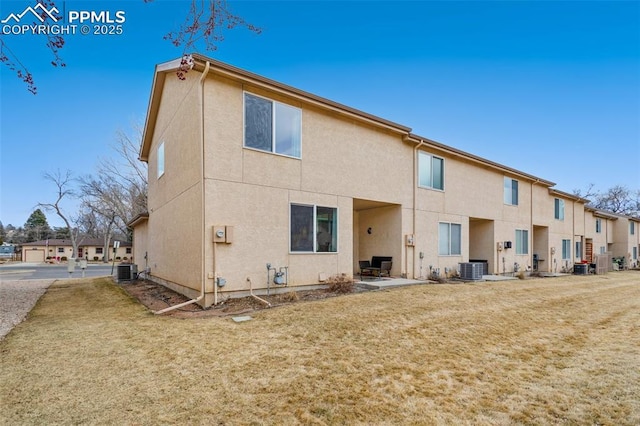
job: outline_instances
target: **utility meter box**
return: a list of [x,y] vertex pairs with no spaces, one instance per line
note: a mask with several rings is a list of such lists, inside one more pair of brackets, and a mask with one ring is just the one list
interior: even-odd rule
[[415,239],[413,234],[406,234],[405,236],[406,246],[408,246],[413,247],[415,244]]
[[233,240],[233,226],[225,226],[217,225],[213,227],[213,243],[225,243],[230,244]]

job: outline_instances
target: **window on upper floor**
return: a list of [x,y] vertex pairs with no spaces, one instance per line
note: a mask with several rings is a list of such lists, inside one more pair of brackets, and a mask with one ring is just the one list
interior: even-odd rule
[[596,233],[601,233],[602,229],[602,222],[600,218],[596,218],[595,224],[596,226]]
[[157,177],[159,178],[164,174],[165,168],[165,155],[164,142],[163,142],[158,146],[157,153]]
[[419,181],[419,185],[420,187],[444,190],[444,159],[436,156],[431,155],[421,150],[418,155]]
[[562,242],[562,259],[565,260],[570,260],[571,258],[571,240],[567,239],[563,239]]
[[245,92],[244,97],[244,146],[250,148],[297,158],[301,158],[301,109],[251,94]]
[[518,181],[507,177],[504,177],[504,203],[510,205],[518,205]]
[[561,199],[555,198],[554,201],[554,217],[555,219],[563,221],[564,220],[565,206],[565,201]]
[[311,253],[326,252],[333,253],[337,252],[337,208],[310,205],[290,204],[290,252],[304,252]]
[[462,244],[461,237],[461,224],[447,223],[441,222],[439,225],[439,244],[438,253],[443,256],[454,255],[461,255],[461,248]]
[[516,236],[515,240],[516,244],[516,254],[520,255],[524,255],[528,254],[528,230],[516,230]]
[[630,222],[630,234],[633,235],[635,234],[635,222]]

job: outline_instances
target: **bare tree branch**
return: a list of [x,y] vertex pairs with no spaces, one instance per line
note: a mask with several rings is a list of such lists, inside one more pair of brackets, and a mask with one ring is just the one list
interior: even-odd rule
[[80,229],[76,226],[72,226],[77,221],[69,213],[64,211],[62,204],[63,200],[77,197],[72,187],[74,180],[71,170],[67,170],[64,174],[58,170],[54,173],[47,172],[43,175],[45,179],[52,182],[56,187],[56,198],[54,202],[50,203],[38,203],[38,206],[50,211],[53,211],[62,219],[69,230],[73,251],[72,257],[75,258],[78,253],[78,244]]

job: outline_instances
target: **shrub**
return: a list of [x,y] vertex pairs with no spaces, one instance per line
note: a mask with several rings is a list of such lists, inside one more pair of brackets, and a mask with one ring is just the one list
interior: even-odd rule
[[348,293],[352,292],[354,287],[354,283],[353,279],[345,274],[335,275],[329,278],[326,282],[328,286],[328,291],[338,293]]
[[119,257],[118,255],[116,258],[117,261],[120,261],[121,259],[120,255]]
[[99,259],[99,257],[98,256],[94,256],[93,259],[94,261],[98,261]]
[[125,256],[124,258],[123,256],[123,261],[127,261],[128,259],[129,258]]
[[60,260],[62,261],[66,261],[68,260],[67,256],[62,256]]
[[299,300],[299,297],[296,291],[294,290],[292,290],[282,296],[283,301],[288,302],[294,302]]
[[523,271],[519,271],[516,276],[517,276],[518,279],[523,280],[525,279],[525,272]]

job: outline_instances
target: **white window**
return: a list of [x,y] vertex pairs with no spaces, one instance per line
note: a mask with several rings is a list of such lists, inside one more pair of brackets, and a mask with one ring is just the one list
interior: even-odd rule
[[605,254],[606,252],[606,247],[604,246],[600,246],[600,254]]
[[421,151],[420,150],[418,159],[419,165],[419,186],[421,187],[444,190],[444,159],[439,157],[434,156]]
[[564,215],[565,201],[561,199],[555,198],[554,201],[554,217],[555,219],[563,221],[564,219]]
[[305,205],[291,204],[290,209],[290,252],[306,252],[310,253],[319,252],[329,252],[333,253],[337,252],[337,221],[337,208],[309,205]]
[[159,178],[164,174],[165,168],[165,157],[164,142],[163,142],[158,146],[157,153],[157,177]]
[[630,234],[633,235],[635,234],[635,224],[634,222],[630,222]]
[[576,241],[575,246],[575,258],[578,259],[582,260],[582,242],[580,241]]
[[562,259],[565,260],[570,260],[571,258],[571,240],[567,239],[563,239],[562,242]]
[[602,227],[602,222],[600,218],[596,218],[596,233],[601,233]]
[[504,203],[510,205],[518,205],[518,181],[510,178],[504,177]]
[[528,230],[516,230],[516,239],[515,237],[516,245],[516,254],[522,255],[524,254],[528,254]]
[[450,255],[461,255],[461,225],[452,223],[441,223],[439,225],[439,255],[445,256]]
[[66,250],[62,247],[58,247],[57,249],[57,253],[64,253],[65,251]]
[[638,258],[638,247],[633,247],[632,250],[632,259],[637,260]]
[[301,158],[301,110],[291,106],[254,95],[245,92],[244,99],[244,147],[285,155],[297,158]]

